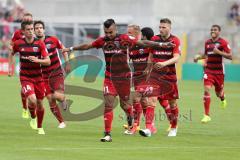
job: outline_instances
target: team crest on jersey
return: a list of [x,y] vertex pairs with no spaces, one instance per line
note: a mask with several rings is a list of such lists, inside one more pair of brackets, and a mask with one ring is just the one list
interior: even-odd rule
[[215,47],[219,47],[220,45],[220,43],[215,43]]
[[142,54],[144,53],[144,49],[139,49],[139,53]]
[[46,44],[46,48],[49,49],[51,48],[51,44]]
[[33,47],[33,51],[36,52],[38,51],[38,47]]
[[119,48],[120,44],[119,45],[119,41],[114,41],[115,46],[118,48]]

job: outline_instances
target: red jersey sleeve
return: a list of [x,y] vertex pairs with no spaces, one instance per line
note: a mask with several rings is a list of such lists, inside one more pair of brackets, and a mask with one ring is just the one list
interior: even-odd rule
[[128,34],[123,34],[121,37],[121,39],[125,40],[131,43],[131,47],[132,46],[136,45],[137,41],[138,41],[135,37],[127,35]]
[[52,38],[56,44],[57,48],[59,49],[63,49],[64,47],[61,41],[56,37],[52,37]]
[[102,48],[105,42],[104,43],[104,39],[105,38],[101,37],[92,42],[92,46],[95,48]]
[[223,41],[223,48],[224,52],[229,53],[231,53],[231,48],[228,42],[227,41]]
[[14,54],[18,52],[18,46],[16,42],[17,42],[16,40],[14,43],[13,41],[13,45],[12,49],[13,49],[11,54],[14,55],[16,55]]
[[43,57],[47,57],[48,56],[48,52],[44,42],[40,41],[39,40],[39,44],[42,58]]
[[173,54],[181,54],[180,41],[176,36],[173,40],[173,42],[175,45],[175,47],[173,49]]
[[[151,41],[155,41],[159,40],[159,37],[155,35],[155,37],[154,35],[151,39]],[[149,51],[150,54],[151,52],[152,54],[153,50],[150,46]]]
[[17,30],[13,33],[12,37],[11,41],[12,39],[12,42],[14,42],[19,39],[21,39],[21,30]]

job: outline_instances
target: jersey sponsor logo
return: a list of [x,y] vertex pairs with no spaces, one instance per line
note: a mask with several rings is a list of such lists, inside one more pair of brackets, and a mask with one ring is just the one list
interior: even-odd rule
[[104,50],[104,53],[108,54],[115,53],[122,53],[122,50],[120,49],[116,49],[112,50]]
[[143,62],[147,61],[147,58],[140,58],[132,60],[134,62]]
[[206,53],[209,55],[214,54],[213,51],[210,51]]
[[162,51],[158,51],[154,53],[157,55],[172,55],[172,52]]

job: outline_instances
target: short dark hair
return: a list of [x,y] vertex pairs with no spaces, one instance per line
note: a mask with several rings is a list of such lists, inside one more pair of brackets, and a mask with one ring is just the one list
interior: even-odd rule
[[145,27],[141,29],[142,35],[142,36],[146,36],[147,38],[147,40],[151,40],[151,39],[154,35],[154,30],[153,32],[152,28],[148,27]]
[[115,24],[115,21],[112,19],[107,19],[104,23],[104,27],[107,28],[108,28],[113,24]]
[[220,32],[221,30],[221,29],[220,25],[214,24],[214,26],[213,24],[211,28],[214,27],[218,28]]
[[160,23],[166,23],[171,25],[171,20],[168,18],[162,18],[164,19],[160,19]]
[[40,24],[44,27],[42,28],[45,29],[45,25],[43,21],[39,20],[38,21],[34,21],[34,27],[35,29],[35,25]]
[[33,23],[33,21],[23,21],[21,24],[21,29],[24,30],[25,30],[26,25],[32,25]]

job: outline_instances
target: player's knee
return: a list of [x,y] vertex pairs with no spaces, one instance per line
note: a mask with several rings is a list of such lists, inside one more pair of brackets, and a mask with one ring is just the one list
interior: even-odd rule
[[157,102],[157,97],[149,97],[147,103],[148,106],[156,106]]
[[53,99],[53,98],[52,94],[48,94],[46,97],[49,102],[50,103]]
[[28,104],[29,103],[31,105],[37,105],[37,99],[35,95],[33,94],[27,97]]
[[39,108],[43,108],[43,105],[42,100],[37,100],[37,107]]
[[211,88],[211,86],[204,86],[204,92],[207,93],[205,92],[209,93]]
[[105,106],[113,106],[114,105],[115,97],[110,95],[105,95],[104,98],[105,102]]
[[169,104],[171,108],[173,108],[177,106],[177,102],[174,98],[174,100],[169,100]]
[[140,103],[141,98],[139,97],[133,97],[133,103]]
[[58,101],[63,102],[65,99],[65,95],[63,93],[55,92],[53,95],[54,99],[56,99]]
[[143,98],[142,100],[141,98],[141,103],[142,107],[146,108],[149,104],[148,103],[148,99],[147,98]]

